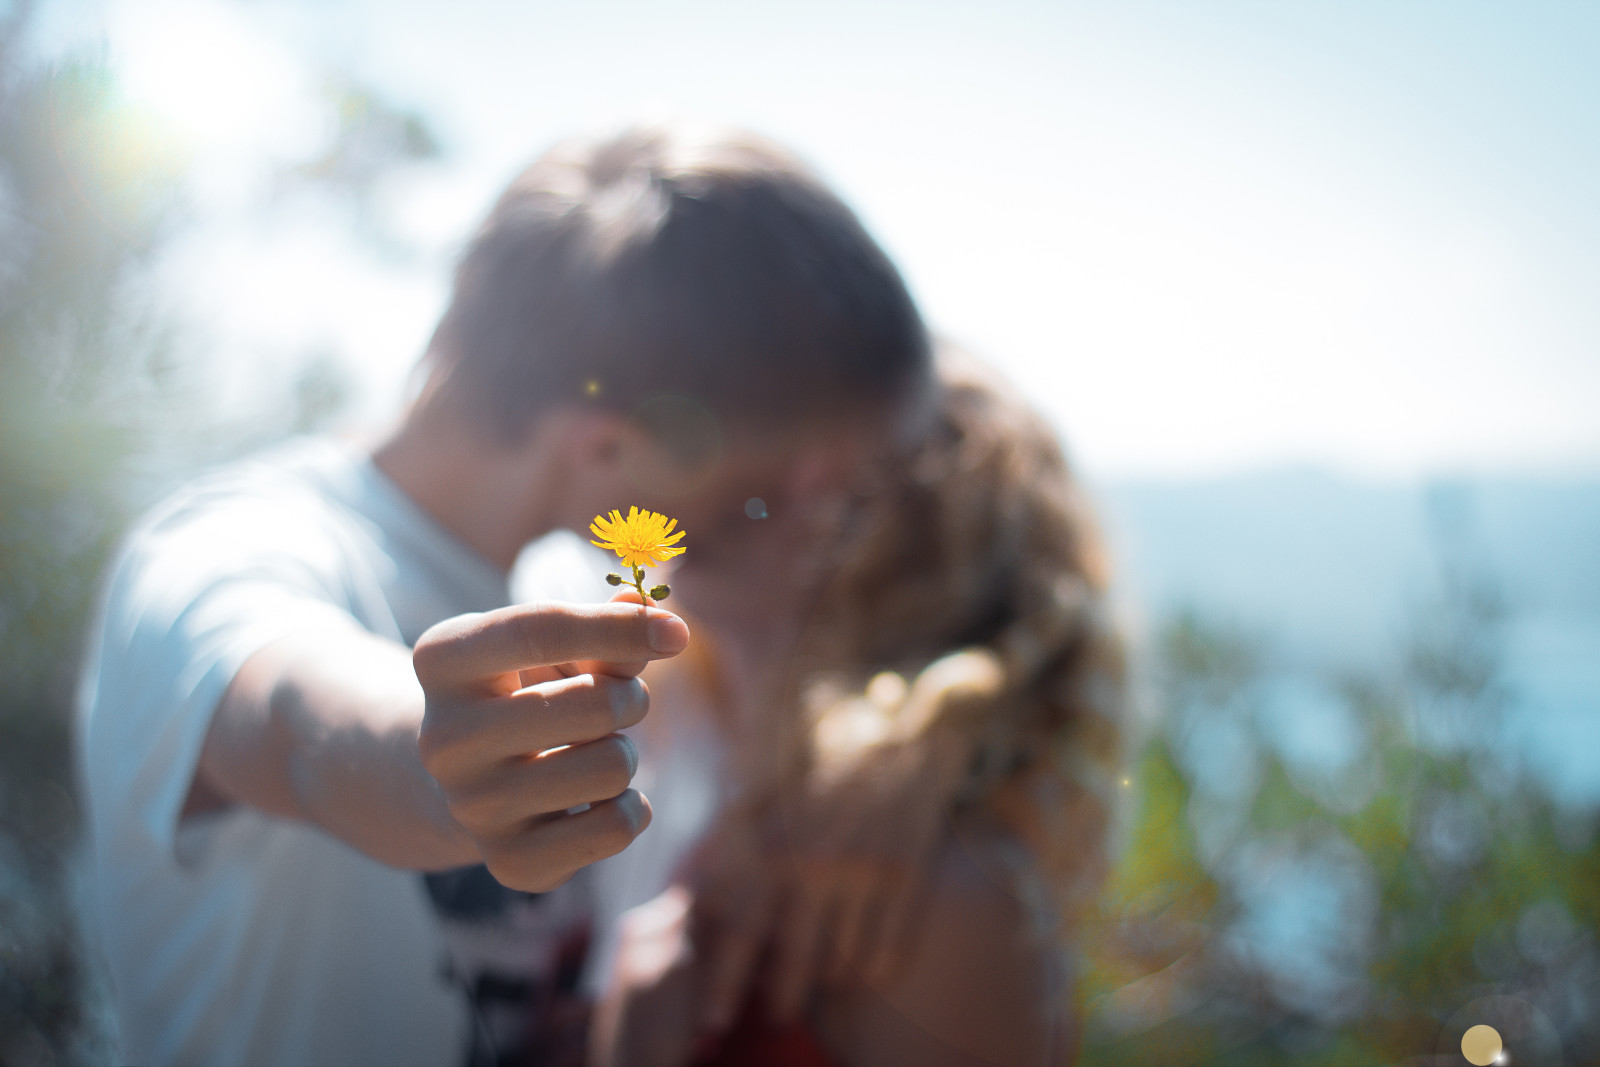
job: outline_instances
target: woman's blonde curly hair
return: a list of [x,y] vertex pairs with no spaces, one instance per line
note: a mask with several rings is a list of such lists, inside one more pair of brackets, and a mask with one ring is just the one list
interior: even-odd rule
[[855,503],[849,549],[820,594],[801,643],[797,748],[806,774],[824,772],[829,761],[855,746],[943,731],[959,739],[970,759],[955,805],[995,814],[1029,847],[1049,886],[1062,932],[1100,885],[1106,868],[1107,840],[1123,755],[1127,690],[1123,648],[1108,607],[1109,563],[1089,504],[1049,426],[988,368],[948,347],[941,353],[935,423],[919,443],[901,480]]

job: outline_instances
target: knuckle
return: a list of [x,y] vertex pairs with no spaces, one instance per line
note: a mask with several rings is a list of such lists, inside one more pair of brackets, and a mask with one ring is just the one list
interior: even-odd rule
[[429,686],[437,676],[437,665],[440,654],[438,650],[440,645],[431,638],[435,631],[431,630],[420,639],[412,651],[412,659],[413,669],[419,681],[425,687]]
[[437,737],[437,727],[430,724],[429,718],[426,714],[420,726],[416,743],[419,757],[425,769],[432,773],[439,756],[440,744]]
[[440,679],[455,650],[457,636],[456,631],[461,624],[461,617],[437,623],[421,635],[412,649],[412,660],[414,672],[425,688]]
[[553,862],[535,834],[524,834],[500,843],[483,852],[485,865],[497,881],[509,888],[525,892],[540,893],[548,892],[566,883],[575,872],[575,868],[559,865]]
[[436,712],[430,709],[425,714],[419,730],[417,741],[418,755],[425,769],[436,778],[447,770],[451,747],[448,729],[442,725]]
[[505,803],[503,798],[487,790],[455,790],[447,799],[453,817],[469,828],[478,828],[480,832],[484,832],[504,821]]
[[460,776],[466,763],[470,748],[464,721],[450,709],[430,701],[425,710],[417,735],[417,751],[425,770],[438,780],[452,779]]

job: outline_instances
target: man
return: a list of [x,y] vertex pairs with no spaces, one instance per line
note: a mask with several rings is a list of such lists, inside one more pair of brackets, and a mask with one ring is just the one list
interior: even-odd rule
[[[689,630],[674,613],[626,599],[586,606],[547,601],[509,606],[506,575],[524,545],[556,529],[582,530],[595,514],[636,505],[671,514],[687,532],[685,568],[773,581],[772,562],[806,545],[808,519],[921,396],[929,359],[922,324],[898,274],[849,211],[788,154],[751,136],[659,128],[559,146],[535,163],[504,194],[463,256],[450,304],[425,355],[426,382],[397,430],[368,454],[307,441],[205,477],[156,508],[129,537],[109,579],[83,692],[80,767],[89,808],[93,910],[112,980],[125,1058],[138,1063],[271,1064],[510,1062],[524,1034],[479,1012],[486,980],[443,934],[476,864],[510,889],[543,893],[629,843],[650,821],[648,801],[628,786],[637,758],[621,730],[646,714],[642,666],[686,647]],[[512,944],[531,972],[499,987],[538,990],[565,930],[560,893],[484,908],[502,924],[471,927],[479,951]]]

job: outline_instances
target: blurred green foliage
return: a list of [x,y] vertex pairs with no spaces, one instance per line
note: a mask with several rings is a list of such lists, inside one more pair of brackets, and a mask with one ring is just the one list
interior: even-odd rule
[[[315,430],[337,414],[350,393],[334,359],[312,352],[270,417],[244,425],[218,418],[182,345],[180,321],[159,293],[154,270],[163,251],[195,221],[183,190],[188,158],[156,120],[125,101],[105,56],[85,53],[46,61],[27,51],[31,4],[0,10],[0,679],[0,1024],[0,1064],[108,1062],[97,972],[85,963],[71,904],[78,819],[70,768],[72,700],[84,632],[101,570],[126,523],[172,483],[201,467],[288,433]],[[352,83],[329,78],[325,99],[340,121],[323,155],[286,176],[277,193],[305,190],[345,201],[357,240],[368,239],[352,207],[389,168],[439,154],[427,123]]]
[[[1101,1065],[1462,1063],[1458,1041],[1484,997],[1512,998],[1544,1027],[1507,1042],[1516,1064],[1600,1062],[1600,846],[1594,814],[1558,809],[1531,775],[1499,753],[1507,704],[1498,636],[1504,613],[1492,582],[1446,560],[1443,597],[1418,615],[1393,672],[1322,680],[1360,727],[1364,749],[1354,764],[1324,776],[1283,759],[1263,725],[1274,713],[1270,645],[1187,614],[1166,626],[1153,652],[1160,723],[1131,776],[1134,815],[1127,843],[1087,938],[1085,1063]],[[1204,762],[1180,758],[1195,734],[1244,722],[1252,735],[1254,769],[1223,768],[1242,789],[1220,802],[1209,791]]]
[[80,59],[0,84],[0,191],[6,233],[0,260],[0,562],[4,606],[6,687],[0,706],[12,713],[58,697],[66,653],[58,634],[81,617],[96,567],[121,511],[119,478],[129,455],[139,450],[160,397],[159,374],[163,345],[158,323],[135,310],[126,292],[168,225],[175,188],[167,159],[126,134],[111,103],[110,80],[102,66]]
[[129,465],[161,428],[165,405],[161,384],[167,342],[162,323],[136,295],[150,257],[177,222],[180,161],[117,104],[105,64],[85,57],[41,67],[20,60],[25,11],[14,10],[0,30],[0,473],[0,771],[0,1059],[23,1064],[53,1051],[65,1060],[104,1058],[95,1029],[81,1017],[84,974],[64,887],[76,816],[67,774],[71,693],[79,643],[102,562],[129,512]]

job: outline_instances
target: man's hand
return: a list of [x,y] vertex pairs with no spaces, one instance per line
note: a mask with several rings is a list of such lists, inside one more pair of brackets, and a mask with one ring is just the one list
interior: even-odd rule
[[[613,731],[643,717],[648,697],[636,676],[646,661],[675,654],[687,645],[688,629],[676,615],[633,602],[598,605],[532,604],[447,620],[425,634],[414,651],[350,625],[327,626],[270,644],[249,658],[232,680],[211,720],[191,796],[214,794],[213,806],[235,804],[315,825],[376,860],[401,868],[435,870],[486,861],[497,876],[516,888],[548,888],[567,878],[578,866],[623,848],[649,821],[648,805],[628,787],[634,760],[630,744]],[[584,802],[596,805],[582,814],[563,814]]]
[[444,621],[421,636],[412,659],[426,699],[418,746],[424,768],[438,782],[451,815],[469,835],[492,874],[508,887],[535,892],[553,889],[585,865],[623,850],[648,824],[652,813],[644,796],[628,787],[638,761],[632,742],[616,731],[640,721],[648,708],[648,691],[637,675],[649,661],[674,656],[688,645],[689,630],[675,614],[639,604],[637,594],[621,594],[607,605],[529,604]]

